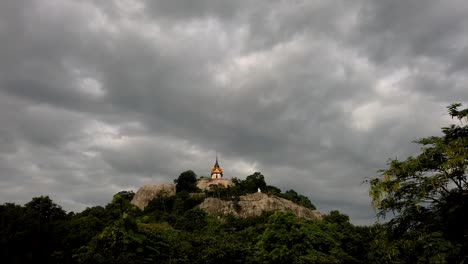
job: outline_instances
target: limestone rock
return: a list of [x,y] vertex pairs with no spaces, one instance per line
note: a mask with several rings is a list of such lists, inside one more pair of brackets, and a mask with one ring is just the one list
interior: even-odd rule
[[240,196],[240,200],[237,203],[233,201],[226,201],[216,198],[208,197],[199,206],[199,208],[207,212],[207,213],[225,215],[231,214],[240,217],[247,217],[258,216],[262,214],[262,212],[289,211],[302,218],[313,219],[322,219],[321,213],[315,210],[312,210],[296,204],[288,200],[272,195],[261,193],[255,193],[242,196]]
[[[227,201],[216,198],[209,197],[204,200],[198,207],[210,214],[227,215],[231,214],[238,217],[246,217],[259,216],[264,212],[289,211],[302,218],[313,219],[322,219],[321,213],[315,210],[312,210],[296,204],[290,201],[276,196],[263,193],[254,193],[240,196],[238,201]],[[131,203],[143,210],[151,200],[155,198],[159,194],[171,196],[176,194],[176,186],[173,184],[157,184],[153,185],[144,185],[137,191]],[[220,184],[225,187],[233,186],[232,181],[227,179],[219,179],[215,180],[207,179],[202,179],[197,182],[197,187],[203,190],[211,188],[215,185]],[[205,195],[202,193],[196,193],[190,195]]]
[[196,186],[202,190],[208,190],[212,188],[216,185],[220,185],[225,188],[232,186],[234,186],[232,180],[228,179],[213,179],[203,178],[199,180],[198,180]]
[[152,185],[145,185],[140,188],[136,193],[131,202],[133,204],[138,207],[142,210],[146,207],[148,203],[152,200],[159,194],[170,196],[175,195],[176,191],[175,185],[173,184],[154,184]]

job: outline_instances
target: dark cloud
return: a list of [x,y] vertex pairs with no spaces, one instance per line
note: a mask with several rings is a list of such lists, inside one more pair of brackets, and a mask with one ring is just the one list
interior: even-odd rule
[[374,220],[364,180],[377,174],[389,157],[403,158],[417,152],[419,146],[407,144],[416,138],[436,134],[449,120],[444,107],[454,101],[467,102],[466,76],[467,22],[464,1],[286,1],[153,1],[121,0],[64,2],[55,0],[39,1],[6,1],[0,4],[0,201],[25,202],[37,195],[48,194],[68,210],[80,210],[84,207],[109,202],[113,193],[151,183],[170,182],[184,170],[191,169],[201,175],[208,175],[216,150],[220,153],[221,163],[228,177],[243,177],[260,170],[270,183],[285,189],[294,189],[309,196],[322,212],[337,209],[349,215],[355,223],[370,223]]
[[450,66],[463,51],[467,45],[465,36],[467,31],[468,19],[465,14],[468,9],[468,2],[456,0],[447,2],[435,1],[400,0],[396,1],[368,1],[364,6],[361,13],[362,23],[360,38],[367,37],[365,42],[360,41],[366,48],[364,52],[379,61],[395,61],[399,63],[404,63],[410,66],[413,60],[424,58],[430,59],[449,64],[444,66]]
[[220,0],[222,1],[212,0],[198,0],[190,1],[186,0],[176,1],[167,1],[161,0],[153,1],[147,0],[143,2],[148,11],[151,15],[151,17],[157,19],[162,18],[170,20],[194,20],[212,17],[226,19],[233,16],[241,9],[245,9],[249,4],[253,4],[254,1],[250,1],[244,0],[238,1]]

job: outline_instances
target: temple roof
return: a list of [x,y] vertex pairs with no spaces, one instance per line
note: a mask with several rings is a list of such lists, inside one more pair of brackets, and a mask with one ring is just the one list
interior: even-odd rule
[[216,174],[214,173],[220,174],[224,173],[223,172],[222,168],[219,165],[218,161],[218,157],[216,155],[216,161],[212,169],[211,170],[211,174]]

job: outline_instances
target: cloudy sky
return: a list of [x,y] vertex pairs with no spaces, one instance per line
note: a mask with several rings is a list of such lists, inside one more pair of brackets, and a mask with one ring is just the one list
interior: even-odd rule
[[468,2],[464,0],[355,0],[185,0],[99,0],[1,0],[0,5],[0,202],[24,203],[39,195],[48,195],[66,210],[79,211],[90,206],[107,204],[117,191],[136,190],[143,184],[170,182],[185,170],[192,169],[199,175],[208,175],[217,150],[226,177],[244,178],[256,171],[263,172],[268,183],[284,190],[291,188],[308,196],[322,213],[337,209],[349,215],[354,224],[369,224],[375,220],[368,196],[368,186],[362,182],[384,168],[387,158],[402,158],[417,153],[419,146],[409,143],[420,137],[439,134],[440,127],[451,122],[444,107],[453,102],[468,103]]

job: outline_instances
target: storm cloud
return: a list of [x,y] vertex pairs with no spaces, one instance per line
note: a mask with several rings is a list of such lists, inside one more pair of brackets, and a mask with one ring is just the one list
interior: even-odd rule
[[283,1],[221,1],[207,0],[173,1],[116,0],[92,1],[34,0],[6,0],[0,2],[0,166],[0,202],[23,203],[38,195],[48,195],[67,210],[80,211],[88,206],[103,205],[119,190],[135,190],[143,184],[170,182],[185,170],[192,169],[199,175],[207,175],[217,152],[226,177],[244,177],[261,170],[269,184],[303,193],[324,213],[336,209],[350,216],[355,224],[369,224],[376,220],[368,196],[368,187],[363,181],[378,174],[389,158],[402,158],[417,153],[419,147],[409,142],[421,137],[438,134],[441,127],[451,122],[444,108],[452,102],[468,103],[468,2],[459,0],[445,1],[408,0],[386,1],[307,0]]

